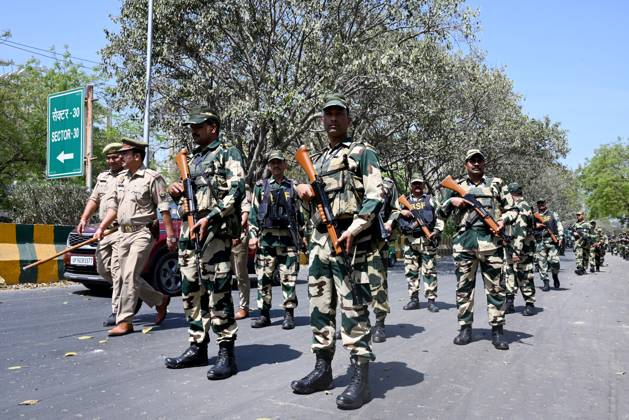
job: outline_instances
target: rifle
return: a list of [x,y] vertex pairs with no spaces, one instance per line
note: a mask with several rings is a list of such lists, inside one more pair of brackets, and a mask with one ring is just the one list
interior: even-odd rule
[[188,151],[184,147],[175,157],[176,164],[180,173],[180,178],[184,188],[182,199],[182,206],[185,214],[187,214],[187,219],[189,230],[189,239],[194,242],[195,258],[195,264],[199,281],[202,279],[202,274],[200,256],[203,250],[200,242],[199,235],[193,231],[193,227],[198,221],[198,208],[194,191],[188,163]]
[[350,282],[349,286],[352,291],[353,304],[357,304],[360,294],[356,282],[351,281],[352,269],[352,265],[348,255],[337,243],[338,237],[336,226],[336,222],[332,213],[330,202],[325,192],[325,184],[320,176],[317,174],[309,155],[307,146],[301,145],[296,152],[295,157],[297,162],[302,168],[306,174],[315,193],[315,203],[321,219],[326,226],[334,255],[342,257],[344,261]]
[[442,187],[452,190],[461,196],[468,204],[472,205],[474,209],[495,236],[501,237],[497,223],[492,216],[482,205],[473,194],[470,194],[464,187],[460,185],[449,175],[440,183]]
[[[303,249],[303,244],[300,237],[299,232],[299,227],[297,217],[297,211],[293,204],[293,200],[287,200],[285,196],[284,192],[280,192],[278,201],[283,201],[284,207],[287,211],[287,216],[289,225],[288,228],[289,231],[294,244],[298,252]],[[291,183],[291,188],[295,188],[292,185]],[[294,190],[293,192],[290,194],[294,194]]]
[[[98,241],[97,237],[92,237],[92,238],[78,244],[69,247],[60,252],[53,255],[53,256],[42,259],[30,264],[23,267],[22,270],[26,271],[31,268],[35,267],[52,260],[64,254],[75,250],[82,247],[93,243]],[[103,233],[103,237],[107,236],[118,230],[116,227],[111,229],[107,230]]]
[[430,238],[431,233],[426,223],[421,215],[415,210],[414,210],[412,206],[404,194],[398,198],[399,203],[403,205],[405,208],[411,212],[418,225],[421,229],[426,238],[431,242],[432,242],[431,236]]
[[544,220],[543,216],[539,213],[535,212],[537,213],[534,213],[534,217],[536,221],[544,225],[551,238],[552,242],[556,245],[559,245],[559,241],[558,239],[551,229]]

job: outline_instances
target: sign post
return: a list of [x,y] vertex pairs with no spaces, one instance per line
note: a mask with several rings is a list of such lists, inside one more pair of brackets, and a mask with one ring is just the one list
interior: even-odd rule
[[48,125],[47,148],[47,178],[59,178],[84,175],[84,157],[85,126],[84,115],[85,93],[83,87],[63,92],[48,95]]

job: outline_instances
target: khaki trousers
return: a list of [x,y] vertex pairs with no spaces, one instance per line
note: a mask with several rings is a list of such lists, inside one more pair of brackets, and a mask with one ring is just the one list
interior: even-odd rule
[[239,299],[239,308],[249,310],[250,300],[250,284],[247,266],[247,257],[248,251],[246,241],[244,241],[232,248],[231,255],[231,264],[234,276],[236,277],[240,298]]
[[120,303],[121,285],[121,281],[119,273],[120,267],[118,259],[118,243],[120,239],[120,232],[116,231],[99,241],[96,251],[96,255],[97,271],[106,281],[112,285],[112,313],[116,315]]

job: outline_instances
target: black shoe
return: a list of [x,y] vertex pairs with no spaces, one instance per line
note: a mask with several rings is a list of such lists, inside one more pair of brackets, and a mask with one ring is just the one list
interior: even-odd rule
[[341,334],[341,330],[340,329],[335,331],[335,339],[340,340],[342,338]]
[[550,280],[543,280],[544,286],[543,284],[542,291],[546,292],[550,290],[549,281]]
[[503,333],[503,326],[501,325],[499,326],[493,326],[492,329],[492,343],[496,349],[501,350],[507,350],[510,348],[509,347],[508,343],[504,340]]
[[288,330],[293,329],[295,328],[294,315],[294,310],[295,309],[291,308],[285,310],[283,323],[282,324],[282,329]]
[[372,329],[372,339],[374,343],[381,343],[386,341],[386,336],[384,322],[383,320],[381,321],[377,321]]
[[559,278],[557,273],[553,273],[552,275],[553,279],[553,285],[555,289],[558,289],[560,286]]
[[512,296],[507,296],[505,304],[505,313],[507,314],[511,314],[515,312],[514,301],[514,297]]
[[595,272],[595,268],[594,267],[590,267],[590,272],[593,273]]
[[253,328],[261,328],[266,327],[271,325],[270,319],[268,315],[260,315],[260,317],[253,320],[252,319],[251,326]]
[[103,322],[103,326],[106,327],[111,327],[116,325],[116,314],[112,313],[113,314],[110,314],[108,318]]
[[526,303],[525,309],[523,310],[522,315],[525,316],[531,316],[535,315],[535,308],[533,303]]
[[596,272],[600,272],[600,265],[597,265],[596,268]]
[[472,329],[471,325],[463,325],[460,329],[459,334],[454,338],[453,343],[457,345],[466,345],[470,343],[472,339]]
[[428,299],[428,308],[427,306],[428,311],[432,312],[434,313],[439,312],[439,308],[436,306],[435,301],[434,299]]
[[372,398],[369,388],[369,362],[358,366],[354,361],[354,366],[352,370],[352,376],[349,384],[345,390],[336,398],[337,407],[340,409],[349,410],[358,409],[371,400]]
[[207,343],[198,344],[193,342],[179,357],[170,357],[165,359],[165,367],[172,369],[177,369],[201,366],[205,366],[208,364]]
[[333,380],[331,366],[331,355],[320,353],[316,353],[316,361],[314,369],[307,375],[304,378],[297,380],[291,382],[291,387],[296,394],[309,394],[320,391],[328,390],[332,388],[332,382]]
[[411,295],[409,302],[402,308],[405,310],[416,310],[420,308],[418,295],[417,291]]
[[207,378],[210,380],[219,380],[228,378],[237,373],[237,368],[235,360],[234,345],[234,341],[219,343],[218,359],[214,366],[209,369],[207,373]]

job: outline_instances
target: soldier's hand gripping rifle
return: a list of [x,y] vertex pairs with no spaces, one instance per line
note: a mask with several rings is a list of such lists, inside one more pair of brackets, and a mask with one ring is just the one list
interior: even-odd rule
[[189,231],[189,240],[193,241],[195,252],[195,264],[199,281],[202,279],[201,261],[202,245],[200,241],[199,234],[192,230],[199,220],[198,213],[198,209],[188,163],[188,151],[184,148],[175,156],[176,164],[180,173],[180,179],[183,185],[182,206],[187,219]]
[[403,195],[398,198],[398,202],[403,206],[410,212],[428,241],[434,246],[435,244],[431,237],[431,233],[428,226],[419,212],[413,208],[405,195]]
[[487,226],[494,235],[498,237],[502,237],[498,224],[493,217],[482,205],[473,194],[470,194],[464,187],[460,185],[449,175],[440,183],[442,187],[449,189],[455,192],[469,204],[471,205]]
[[[93,236],[92,238],[75,245],[66,248],[60,252],[53,255],[49,257],[42,259],[30,264],[23,267],[22,270],[27,270],[31,268],[35,267],[52,260],[58,257],[67,253],[75,250],[84,246],[97,242],[99,239]],[[103,237],[107,236],[118,230],[117,227],[106,230],[103,234]]]
[[551,228],[548,225],[541,214],[536,212],[535,214],[534,212],[534,217],[537,222],[543,224],[551,238],[551,240],[555,245],[559,245],[559,241],[557,237],[553,232]]
[[354,304],[358,304],[360,295],[357,284],[351,280],[353,268],[348,254],[337,244],[338,240],[336,225],[329,200],[325,192],[325,184],[316,171],[308,153],[308,149],[305,145],[301,145],[298,149],[295,155],[296,161],[302,168],[306,174],[315,193],[314,201],[320,216],[321,220],[326,226],[327,231],[334,255],[342,257],[344,261],[348,274],[349,282],[349,286],[352,291],[352,296]]

